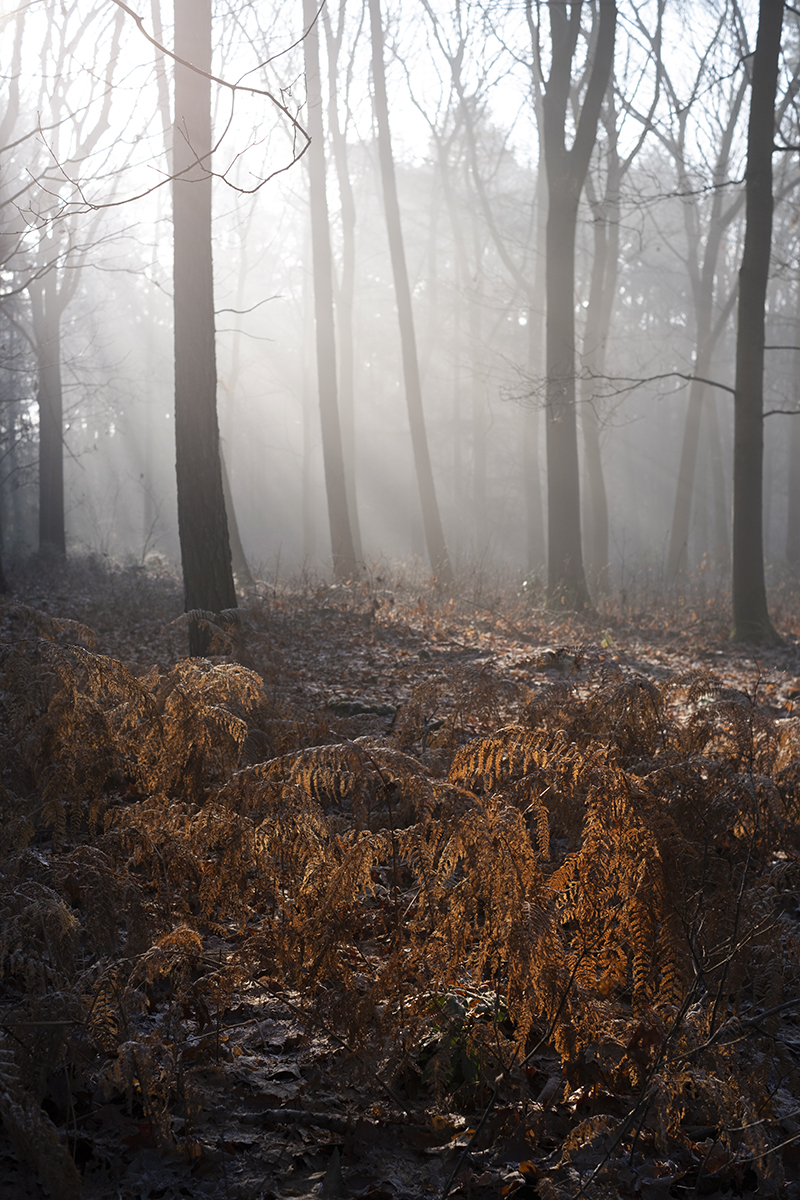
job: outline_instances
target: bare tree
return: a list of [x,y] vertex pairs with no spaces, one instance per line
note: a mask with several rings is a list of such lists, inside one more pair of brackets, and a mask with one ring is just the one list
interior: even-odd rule
[[[590,577],[599,591],[607,591],[609,568],[609,516],[601,447],[601,420],[598,381],[605,375],[607,349],[617,289],[619,261],[622,186],[627,174],[642,148],[648,132],[647,121],[625,157],[621,156],[619,148],[620,123],[616,103],[616,87],[612,73],[602,120],[605,132],[604,142],[595,158],[605,159],[605,180],[601,183],[599,165],[587,174],[585,189],[591,213],[593,237],[593,256],[581,353],[582,368],[581,407],[587,487],[584,491],[584,527],[588,534],[587,559]],[[654,44],[660,46],[660,34],[665,0],[658,0]],[[651,119],[659,100],[659,75],[657,71],[650,106]]]
[[304,45],[309,131],[312,140],[307,159],[310,189],[311,232],[318,381],[323,453],[334,575],[339,580],[353,577],[358,572],[349,514],[339,412],[331,245],[327,197],[317,12],[314,0],[303,0],[304,23],[306,30]]
[[345,30],[345,0],[339,0],[338,24],[334,32],[328,4],[323,7],[322,16],[326,37],[328,68],[328,123],[341,207],[341,269],[338,281],[334,278],[338,339],[338,396],[343,458],[350,521],[356,561],[363,562],[356,484],[355,363],[354,324],[356,250],[356,205],[349,167],[346,135],[347,121],[341,126],[339,112],[340,98],[347,106],[353,63],[352,54],[343,85],[339,65]]
[[[548,507],[548,591],[551,602],[561,602],[571,608],[585,608],[591,603],[584,573],[581,538],[580,493],[576,415],[575,352],[575,242],[578,206],[595,140],[602,101],[607,88],[613,64],[617,11],[615,0],[598,0],[591,44],[591,67],[572,145],[567,149],[566,126],[574,59],[581,28],[582,3],[576,1],[550,6],[551,64],[542,99],[542,131],[548,186],[548,215],[546,237],[546,274],[547,320],[546,332]],[[530,18],[532,0],[525,0]]]
[[763,386],[766,293],[771,252],[773,204],[772,159],[775,136],[775,107],[784,5],[773,0],[760,0],[758,32],[752,67],[752,84],[747,147],[746,188],[746,230],[740,270],[736,359],[734,446],[732,573],[733,640],[771,644],[781,641],[769,617],[766,594],[763,546]]
[[[178,60],[175,65],[175,117],[173,137],[173,220],[176,466],[178,490],[178,514],[186,611],[205,610],[213,613],[236,607],[219,448],[211,228],[212,209],[210,74],[211,64],[211,0],[175,0],[175,55],[200,69],[195,71]],[[189,654],[204,655],[210,642],[207,623],[192,619],[189,628]]]
[[[61,555],[66,553],[64,482],[64,410],[61,353],[61,331],[64,312],[76,293],[80,272],[97,233],[98,219],[81,223],[62,191],[66,180],[79,173],[108,130],[124,16],[118,9],[110,23],[110,44],[105,39],[107,15],[92,9],[84,13],[66,10],[50,19],[42,52],[43,70],[39,123],[44,124],[41,113],[47,112],[52,130],[44,140],[44,160],[30,170],[23,211],[30,226],[39,233],[38,245],[22,266],[30,302],[38,374],[37,399],[39,414],[39,545]],[[77,107],[70,89],[91,75],[100,81],[101,89],[95,103]],[[96,44],[93,72],[75,68],[75,57],[93,35]],[[18,109],[18,99],[9,110]]]
[[405,255],[389,122],[384,60],[384,39],[380,5],[380,0],[369,0],[372,41],[372,65],[375,109],[384,203],[398,314],[402,350],[403,368],[411,437],[427,547],[431,567],[439,583],[447,589],[453,586],[453,573],[444,537],[433,475],[424,416],[411,296]]
[[[735,289],[719,297],[719,262],[725,234],[743,207],[744,193],[728,187],[734,151],[734,140],[748,84],[747,73],[727,77],[714,60],[726,34],[734,36],[734,54],[743,53],[744,27],[736,0],[722,6],[709,44],[702,47],[688,94],[684,94],[664,63],[660,44],[650,43],[668,105],[668,120],[654,123],[650,114],[644,119],[674,161],[676,189],[680,194],[686,243],[684,263],[690,284],[695,344],[690,389],[682,442],[668,550],[667,576],[673,578],[686,567],[692,502],[702,415],[708,401],[706,379],[710,376],[713,353],[735,305]],[[714,156],[708,166],[711,188],[705,189],[690,161],[696,141],[693,126],[700,113],[713,141],[710,152]],[[717,104],[710,103],[708,91],[722,74]]]

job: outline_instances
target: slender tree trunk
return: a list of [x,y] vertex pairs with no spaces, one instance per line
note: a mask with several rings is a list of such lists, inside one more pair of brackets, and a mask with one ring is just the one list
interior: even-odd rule
[[303,273],[302,376],[302,503],[303,553],[305,562],[309,563],[315,558],[317,551],[317,526],[315,496],[314,471],[317,429],[314,376],[316,360],[313,288],[312,286],[310,226],[304,242],[305,265]]
[[567,608],[583,609],[591,604],[583,567],[580,513],[579,465],[575,403],[575,327],[574,316],[575,242],[577,205],[567,191],[551,183],[547,241],[547,426],[548,506],[548,592],[552,602],[563,601]]
[[713,556],[717,566],[730,567],[730,516],[726,498],[725,476],[721,434],[718,414],[717,399],[713,389],[710,389],[706,400],[713,493],[713,531],[714,543]]
[[411,296],[403,240],[394,164],[391,145],[384,63],[384,41],[379,0],[369,0],[372,41],[372,62],[375,109],[387,230],[394,281],[401,341],[404,377],[411,437],[428,554],[431,567],[440,585],[449,590],[455,581],[445,542],[433,476],[423,409]]
[[481,355],[482,335],[479,296],[473,293],[470,303],[471,379],[472,468],[472,490],[473,524],[476,554],[480,557],[487,548],[488,530],[487,497],[487,479],[488,431],[486,417],[486,400],[484,378],[484,366]]
[[[795,569],[800,565],[800,351],[794,353],[794,406],[798,414],[790,418],[789,447],[788,495],[786,549],[786,559],[788,564]],[[795,324],[795,345],[800,345],[800,315]],[[800,308],[800,291],[797,303]]]
[[320,79],[317,10],[314,0],[303,0],[304,25],[307,32],[303,42],[308,102],[308,119],[311,142],[307,158],[309,178],[318,384],[323,454],[334,578],[341,581],[357,575],[356,557],[349,514],[339,412],[332,262],[326,184],[326,172]]
[[423,386],[429,373],[434,350],[438,346],[442,327],[438,267],[438,259],[440,203],[440,177],[447,168],[442,166],[441,159],[434,167],[431,194],[431,205],[428,229],[427,270],[427,324],[420,361],[420,375]]
[[[465,390],[462,355],[464,351],[462,332],[464,302],[469,276],[469,264],[463,229],[448,156],[448,146],[441,136],[433,134],[437,150],[437,174],[440,181],[453,239],[452,275],[453,314],[452,371],[451,441],[452,455],[452,493],[453,507],[456,513],[463,514],[465,505],[462,403]],[[424,375],[431,358],[436,340],[440,336],[441,326],[437,309],[437,275],[432,271],[429,298],[428,321],[422,362]],[[438,214],[436,205],[429,230],[429,260],[432,264],[436,261]],[[457,529],[457,550],[464,547],[468,531],[462,522]],[[434,199],[439,190],[434,186]]]
[[241,588],[252,588],[255,582],[249,567],[243,547],[238,526],[224,450],[220,444],[220,458],[225,505],[231,551],[232,570],[236,581]]
[[63,451],[63,404],[61,366],[60,325],[62,309],[55,265],[43,277],[29,286],[36,348],[38,378],[37,401],[39,419],[39,546],[63,556],[66,552]]
[[[224,437],[221,433],[220,448],[220,458],[228,531],[231,550],[232,568],[236,584],[241,588],[252,588],[256,585],[243,548],[233,497],[226,455],[223,446]],[[228,402],[225,407],[219,406],[221,410],[218,414],[224,429],[226,415],[228,425],[231,421],[230,410],[234,408],[240,369],[241,330],[237,327],[233,337],[228,385],[224,390]],[[247,254],[246,249],[253,211],[251,207],[248,219],[239,227],[240,255],[236,308],[240,311],[244,309],[247,268]]]
[[[546,235],[548,204],[547,174],[543,147],[540,143],[535,200],[534,286],[527,294],[527,374],[531,383],[544,375],[546,317],[546,304],[542,302],[545,295]],[[541,401],[536,395],[524,411],[523,422],[522,447],[526,524],[526,556],[528,572],[539,571],[546,562],[545,518],[543,509],[540,455]]]
[[[460,272],[456,263],[456,300],[454,314],[454,342],[452,388],[452,451],[453,473],[453,502],[455,510],[459,514],[463,513],[465,501],[462,404],[465,386],[462,357],[463,338],[462,333],[462,291],[459,285]],[[463,551],[465,530],[462,524],[456,546]]]
[[[526,558],[528,572],[538,572],[546,562],[545,522],[543,509],[540,452],[541,411],[539,397],[534,395],[530,403],[523,408],[522,457],[524,483]],[[541,375],[544,325],[543,315],[532,308],[529,299],[527,335],[528,350],[527,357],[527,375],[532,384]],[[540,294],[545,291],[543,285]]]
[[154,440],[152,426],[152,405],[150,397],[146,397],[142,405],[142,418],[144,422],[144,428],[142,464],[142,557],[143,563],[152,547],[158,519],[155,491],[154,452]]
[[578,204],[596,137],[599,114],[613,64],[617,10],[615,0],[599,0],[599,21],[590,76],[572,147],[566,150],[566,115],[573,60],[580,26],[581,4],[576,0],[568,6],[550,6],[552,62],[543,102],[543,136],[548,183],[548,213],[546,237],[546,279],[547,313],[546,336],[547,380],[548,550],[548,591],[550,602],[576,610],[592,605],[584,573],[581,538],[580,485],[575,400],[575,241]]
[[[175,69],[175,123],[173,141],[173,176],[175,395],[176,459],[178,514],[186,611],[201,609],[215,613],[236,606],[220,460],[216,397],[217,386],[211,233],[211,125],[209,80],[176,62]],[[211,0],[175,0],[175,54],[208,73],[211,67]],[[207,652],[209,633],[193,620],[189,630],[189,654],[195,656]]]
[[[696,471],[706,385],[695,378],[690,385],[688,406],[684,426],[669,545],[667,567],[668,578],[673,579],[688,567],[688,546],[692,501]],[[693,374],[708,379],[711,354],[709,321],[702,312],[698,315],[703,326],[698,332]]]
[[341,205],[342,241],[341,278],[336,296],[336,311],[338,330],[339,376],[338,402],[348,509],[356,562],[364,562],[357,502],[356,469],[355,375],[354,326],[356,242],[356,206],[349,170],[346,138],[339,125],[338,106],[337,68],[338,46],[333,37],[328,10],[326,6],[322,11],[327,36],[329,75],[329,125]]
[[489,430],[487,422],[487,409],[483,347],[483,264],[484,250],[481,244],[476,215],[473,209],[471,217],[474,266],[469,301],[469,326],[471,365],[472,482],[473,527],[475,540],[475,550],[479,560],[488,549],[487,483]]
[[609,516],[601,449],[596,380],[605,374],[606,346],[611,323],[618,268],[619,238],[619,161],[613,144],[605,200],[592,204],[594,224],[594,251],[583,343],[582,362],[585,372],[581,389],[581,408],[587,482],[584,499],[584,526],[588,539],[587,561],[590,577],[599,591],[607,592],[609,584]]
[[764,452],[764,468],[762,477],[763,497],[763,518],[762,522],[763,536],[763,550],[765,563],[770,562],[772,555],[772,520],[774,495],[775,463],[776,458],[774,445],[765,439]]
[[[701,262],[700,212],[697,198],[691,191],[685,157],[684,135],[685,125],[682,121],[678,165],[679,186],[690,193],[683,201],[685,227],[689,252],[689,273],[696,332],[693,375],[708,378],[713,354],[735,299],[733,291],[722,306],[716,320],[712,325],[718,259],[726,230],[737,215],[742,203],[741,193],[724,208],[725,187],[719,186],[714,193]],[[688,568],[688,545],[698,445],[708,386],[696,380],[691,384],[684,428],[670,535],[667,566],[668,578],[673,579]],[[746,92],[746,79],[742,78],[728,113],[714,169],[714,182],[721,186],[729,178],[731,150],[739,116]]]
[[587,498],[585,520],[588,542],[587,562],[590,578],[599,593],[607,593],[609,588],[609,517],[600,436],[600,422],[594,400],[590,399],[582,404],[582,427],[584,443],[587,484]]
[[763,529],[763,381],[766,294],[771,250],[773,202],[772,183],[772,158],[774,138],[774,114],[784,5],[774,0],[761,0],[756,48],[754,52],[746,170],[746,230],[740,271],[736,360],[734,447],[732,594],[733,620],[732,640],[773,644],[780,640],[769,617],[764,572]]

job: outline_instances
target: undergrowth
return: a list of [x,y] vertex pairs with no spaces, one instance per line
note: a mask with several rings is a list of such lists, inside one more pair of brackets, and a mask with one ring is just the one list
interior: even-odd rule
[[[783,1188],[787,1119],[779,1098],[800,1094],[797,1058],[798,937],[800,724],[775,718],[756,695],[730,689],[703,669],[657,681],[621,668],[605,652],[572,645],[551,651],[563,669],[521,684],[481,666],[460,666],[415,691],[385,733],[346,737],[318,712],[297,712],[247,662],[247,628],[211,616],[221,656],[138,672],[97,651],[87,627],[11,602],[3,613],[12,637],[0,646],[1,871],[0,876],[0,1114],[17,1147],[56,1198],[78,1196],[81,1181],[73,1156],[76,1100],[52,1105],[53,1070],[91,1076],[97,1095],[121,1097],[151,1125],[158,1147],[191,1158],[191,1134],[175,1137],[171,1113],[192,1114],[200,1032],[213,1056],[220,1018],[254,985],[293,992],[308,1021],[334,1031],[385,1079],[402,1104],[485,1109],[501,1095],[535,1141],[546,1136],[549,1103],[530,1063],[543,1048],[554,1057],[555,1094],[572,1114],[569,1134],[537,1178],[541,1197],[595,1194],[611,1164],[711,1139],[718,1158],[752,1172],[765,1193]],[[209,936],[223,937],[234,949],[215,959],[204,950]]]

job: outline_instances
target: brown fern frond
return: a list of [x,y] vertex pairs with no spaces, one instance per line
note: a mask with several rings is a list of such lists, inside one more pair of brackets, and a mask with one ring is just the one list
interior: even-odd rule
[[90,648],[96,644],[96,636],[93,630],[81,622],[68,618],[58,617],[22,603],[5,601],[0,603],[0,613],[5,621],[15,630],[16,635],[14,640],[18,642],[31,636],[53,642],[64,636],[71,642],[82,642]]
[[229,615],[237,610],[223,610],[220,614],[198,608],[186,611],[168,625],[168,629],[187,629],[191,626],[195,626],[209,636],[209,642],[206,652],[206,657],[217,657],[232,653],[236,649],[238,640],[234,633],[235,625]]

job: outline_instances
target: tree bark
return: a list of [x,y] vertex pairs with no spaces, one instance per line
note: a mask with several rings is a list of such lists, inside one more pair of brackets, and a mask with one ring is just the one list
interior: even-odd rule
[[304,240],[304,259],[302,293],[301,364],[302,416],[302,500],[303,558],[307,568],[315,558],[317,553],[317,522],[315,498],[315,455],[319,425],[316,418],[317,407],[314,382],[316,361],[314,309],[310,227],[310,222]]
[[599,592],[607,592],[609,583],[609,526],[608,503],[603,469],[595,381],[605,375],[606,349],[612,317],[618,270],[619,245],[621,168],[616,141],[616,118],[613,112],[609,125],[608,172],[604,199],[590,197],[593,218],[594,252],[581,358],[584,371],[581,392],[581,409],[587,483],[584,499],[584,528],[588,536],[587,561],[590,578]]
[[770,260],[773,210],[772,169],[778,67],[784,6],[776,0],[761,0],[756,48],[754,53],[746,167],[746,226],[739,280],[739,291],[734,412],[734,453],[732,575],[733,640],[775,645],[780,640],[769,617],[764,572],[763,535],[763,381],[766,295]]
[[[790,419],[786,551],[786,558],[788,565],[796,569],[800,564],[800,351],[794,353],[794,404],[797,414]],[[795,325],[794,345],[800,345],[800,314]],[[797,303],[800,305],[800,295]]]
[[[523,461],[526,525],[526,559],[528,572],[537,572],[543,568],[547,558],[540,458],[541,407],[539,398],[533,398],[525,408],[523,418]],[[527,373],[531,383],[544,374],[546,315],[546,303],[541,303],[545,293],[545,256],[543,252],[546,236],[548,195],[546,167],[543,148],[540,142],[535,199],[535,246],[534,287],[527,297]]]
[[[668,553],[667,576],[671,581],[688,568],[688,546],[691,512],[706,385],[698,378],[691,382],[683,434]],[[705,309],[701,309],[698,315],[700,327],[698,331],[693,373],[701,378],[708,378],[711,354],[709,321]]]
[[310,189],[311,230],[318,382],[323,454],[334,578],[340,580],[351,578],[358,572],[349,514],[339,412],[331,246],[326,187],[326,174],[319,60],[319,41],[314,0],[303,0],[304,26],[307,32],[303,43],[304,47],[310,145],[307,158]]
[[711,389],[705,403],[708,423],[710,462],[713,492],[713,558],[717,566],[727,570],[730,565],[730,514],[726,499],[726,490],[721,431],[719,422],[716,396]]
[[476,556],[480,560],[487,551],[489,534],[487,506],[487,466],[489,429],[487,423],[484,375],[485,369],[481,354],[482,344],[482,326],[479,289],[481,278],[480,265],[475,272],[475,288],[470,298],[469,323],[471,354],[472,498],[474,535]]
[[[179,527],[186,611],[201,609],[215,613],[236,606],[221,470],[216,398],[217,387],[211,234],[211,127],[209,79],[176,62],[175,69],[175,121],[173,143],[174,310],[176,463]],[[175,53],[207,73],[211,67],[211,0],[175,0]],[[189,654],[196,657],[208,651],[209,633],[194,620],[189,627]]]
[[342,37],[343,7],[340,11],[339,34],[334,38],[327,5],[322,9],[328,52],[329,86],[329,127],[341,205],[342,254],[341,276],[335,298],[338,330],[339,373],[338,399],[345,481],[349,516],[356,562],[364,562],[357,501],[356,472],[355,372],[354,335],[355,272],[356,258],[356,214],[355,199],[349,171],[346,136],[339,125],[338,102],[338,55]]
[[599,21],[590,76],[572,148],[566,149],[566,116],[571,82],[572,62],[580,29],[581,4],[574,0],[568,6],[550,5],[552,64],[543,99],[543,135],[548,184],[548,215],[546,235],[546,361],[548,528],[548,595],[551,603],[578,610],[592,606],[582,563],[579,467],[575,402],[575,242],[578,204],[595,140],[601,105],[613,64],[617,10],[615,0],[599,0]]
[[54,264],[42,278],[29,285],[36,350],[38,378],[37,401],[39,416],[39,548],[66,556],[63,450],[63,402],[61,368],[60,324],[63,306],[59,294],[56,269]]
[[411,296],[403,239],[394,163],[391,145],[384,63],[384,40],[379,0],[369,0],[372,43],[372,64],[376,123],[378,128],[378,144],[389,247],[393,273],[402,351],[404,379],[411,437],[429,561],[439,584],[446,589],[452,588],[454,577],[444,537],[430,457],[423,409]]
[[575,404],[575,357],[574,289],[576,206],[556,183],[550,189],[551,213],[548,219],[547,244],[547,330],[546,345],[547,365],[546,398],[548,525],[548,593],[550,601],[577,610],[589,607],[591,603],[583,567],[580,516],[579,464]]
[[234,577],[240,588],[246,589],[254,587],[255,582],[245,554],[238,526],[225,454],[220,443],[220,460],[226,515],[231,551],[231,560]]

